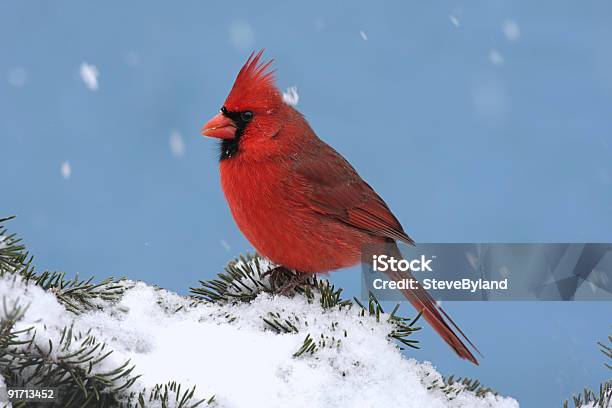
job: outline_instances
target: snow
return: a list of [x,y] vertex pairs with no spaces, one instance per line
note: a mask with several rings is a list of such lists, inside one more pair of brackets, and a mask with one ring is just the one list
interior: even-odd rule
[[518,24],[513,20],[507,20],[503,22],[502,26],[502,30],[506,38],[510,41],[515,41],[519,39],[521,34],[520,28]]
[[2,392],[6,385],[4,378],[0,373],[0,404],[4,404],[1,406],[7,408],[12,408],[12,404],[8,402],[8,395],[4,392]]
[[99,71],[95,65],[90,64],[83,62],[80,67],[80,75],[87,88],[93,91],[97,91],[99,87],[98,81]]
[[360,33],[361,38],[365,41],[369,40],[368,39],[367,34],[366,35],[365,31],[361,30]]
[[450,13],[449,18],[451,22],[454,27],[458,28],[460,24],[458,19],[455,15],[451,14]]
[[0,235],[0,249],[3,249],[7,247],[7,241],[6,243],[7,236],[3,235]]
[[252,46],[254,42],[254,32],[250,24],[243,20],[236,20],[231,22],[229,26],[229,35],[231,44],[236,48],[240,50],[249,50]]
[[169,143],[170,149],[174,157],[180,157],[184,155],[185,151],[185,145],[181,134],[175,130],[171,130],[169,138]]
[[489,58],[490,62],[494,65],[499,66],[503,65],[504,61],[503,57],[499,51],[495,49],[491,49],[489,53]]
[[299,99],[299,95],[297,91],[297,87],[293,86],[288,88],[287,89],[283,94],[283,101],[289,105],[294,106],[298,105]]
[[225,240],[223,239],[219,241],[221,242],[220,243],[223,248],[226,252],[229,252],[231,248],[230,244]]
[[[31,304],[16,329],[35,327],[37,345],[47,351],[49,339],[57,343],[62,328],[73,323],[75,331],[85,332],[89,330],[113,352],[97,370],[109,370],[129,359],[136,366],[135,374],[143,374],[132,387],[131,392],[175,379],[184,386],[197,385],[196,397],[209,399],[213,394],[218,407],[363,407],[381,406],[426,407],[516,408],[519,404],[514,400],[488,394],[481,398],[465,390],[451,400],[436,387],[428,391],[428,386],[441,378],[430,363],[421,363],[406,357],[386,338],[392,326],[383,318],[377,323],[375,318],[359,316],[358,308],[334,308],[324,311],[317,301],[310,303],[302,296],[292,298],[262,294],[249,303],[229,304],[194,303],[191,299],[138,282],[125,281],[127,290],[118,302],[102,304],[103,308],[76,316],[67,312],[51,293],[7,276],[0,279],[0,296],[10,304],[18,299],[20,305]],[[262,318],[267,317],[272,311],[295,323],[300,333],[280,334],[267,330]],[[296,357],[292,356],[302,345],[307,333],[315,339],[326,338],[326,346],[320,346],[316,352]]]
[[7,79],[10,85],[16,87],[20,87],[24,86],[27,82],[28,76],[27,71],[22,67],[17,66],[10,69],[7,75]]
[[70,164],[68,161],[64,161],[61,165],[61,173],[63,178],[67,180],[70,179],[72,171],[72,169]]

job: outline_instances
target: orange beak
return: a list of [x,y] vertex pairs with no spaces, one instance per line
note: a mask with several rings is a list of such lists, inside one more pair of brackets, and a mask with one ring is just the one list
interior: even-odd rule
[[235,123],[230,119],[223,115],[224,114],[219,113],[206,123],[203,127],[201,131],[203,136],[215,137],[222,139],[230,139],[234,138],[237,129]]

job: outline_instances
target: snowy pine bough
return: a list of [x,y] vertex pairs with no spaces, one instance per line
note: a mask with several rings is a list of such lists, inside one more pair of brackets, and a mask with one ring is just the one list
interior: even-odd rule
[[[36,272],[21,240],[0,226],[0,313],[0,406],[21,407],[34,405],[8,401],[6,387],[58,388],[58,407],[232,407],[519,407],[514,399],[501,397],[473,380],[444,378],[429,364],[406,358],[400,351],[400,347],[416,347],[414,336],[417,320],[396,316],[396,310],[387,314],[373,297],[364,306],[356,300],[342,300],[341,291],[323,279],[312,279],[296,289],[292,297],[275,295],[267,271],[273,266],[257,256],[246,256],[229,263],[217,279],[202,282],[186,297],[140,282],[110,278],[96,284],[92,279],[67,278],[64,273]],[[589,394],[589,407],[596,396]]]

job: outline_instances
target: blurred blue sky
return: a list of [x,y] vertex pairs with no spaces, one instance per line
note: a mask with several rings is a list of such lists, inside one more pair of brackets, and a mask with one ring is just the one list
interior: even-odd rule
[[[230,258],[251,248],[233,223],[218,183],[215,143],[198,135],[201,125],[219,109],[241,65],[252,50],[265,47],[267,56],[275,59],[279,87],[298,86],[299,107],[320,136],[343,153],[386,200],[416,242],[551,242],[612,241],[612,3],[608,1],[568,2],[453,1],[255,2],[148,2],[0,1],[0,155],[4,174],[0,203],[0,215],[18,214],[10,228],[24,236],[40,267],[101,277],[122,275],[151,282],[183,293],[199,279],[211,278]],[[425,349],[409,354],[432,361],[443,373],[473,376],[503,393],[517,397],[524,407],[554,407],[584,386],[594,387],[609,374],[595,345],[610,332],[611,303],[507,303],[450,303],[446,307],[487,356],[477,369],[457,360],[429,328],[420,335]],[[359,294],[358,268],[332,274],[331,278],[352,294]],[[84,82],[80,72],[84,63],[99,73],[97,84]]]

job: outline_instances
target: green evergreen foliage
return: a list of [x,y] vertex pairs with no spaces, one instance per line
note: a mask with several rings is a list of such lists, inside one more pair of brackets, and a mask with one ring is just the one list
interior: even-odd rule
[[462,392],[467,391],[472,392],[479,397],[483,397],[490,393],[497,395],[499,394],[492,389],[481,384],[479,380],[476,380],[465,377],[461,377],[455,378],[452,374],[451,376],[442,378],[442,381],[434,380],[428,388],[428,389],[432,389],[436,388],[441,390],[449,399],[453,399],[458,396]]
[[226,302],[237,301],[248,302],[256,298],[259,293],[263,292],[268,293],[272,293],[272,288],[263,282],[263,272],[261,267],[259,258],[254,258],[253,263],[249,263],[251,257],[247,255],[249,257],[242,256],[237,260],[228,263],[223,272],[218,274],[216,279],[205,281],[199,281],[201,287],[197,288],[189,288],[193,295],[194,299],[212,302]]
[[607,337],[610,344],[611,345],[607,345],[601,342],[597,342],[601,348],[601,352],[611,361],[605,363],[606,367],[612,370],[612,335],[611,335]]
[[[257,255],[248,254],[227,264],[224,271],[218,275],[217,279],[199,282],[201,286],[196,288],[190,288],[193,298],[200,301],[219,302],[248,302],[254,299],[261,293],[275,294],[274,287],[282,287],[301,277],[291,271],[282,271],[274,285],[266,275],[267,269],[262,267],[261,260]],[[294,293],[305,297],[310,302],[318,301],[324,310],[359,307],[361,317],[374,317],[378,323],[385,312],[379,302],[372,293],[369,293],[368,305],[364,306],[358,299],[342,299],[342,289],[334,286],[329,281],[313,276],[304,280],[294,289]],[[400,305],[397,304],[387,319],[393,325],[393,331],[388,334],[390,338],[396,340],[403,346],[418,348],[418,341],[410,337],[421,328],[415,325],[421,315],[419,314],[414,318],[403,317],[396,315]],[[296,323],[297,316],[282,316],[277,313],[271,313],[262,319],[270,329],[278,333],[299,333]],[[306,351],[313,353],[316,348],[308,344],[305,350],[300,349],[295,353],[299,356]],[[308,334],[304,344],[312,340]]]
[[21,239],[17,237],[15,233],[9,234],[4,226],[4,223],[14,218],[14,216],[0,218],[0,236],[4,238],[0,242],[0,276],[3,276],[8,273],[18,273],[25,277],[29,277],[32,270],[31,266],[32,258],[25,249]]
[[26,250],[21,239],[14,234],[8,235],[3,223],[15,217],[0,218],[0,236],[5,236],[0,247],[0,276],[10,273],[19,275],[27,282],[31,282],[50,292],[54,293],[59,301],[70,311],[76,314],[95,308],[96,301],[116,301],[121,297],[127,288],[123,280],[110,277],[99,283],[93,283],[93,277],[81,281],[77,275],[69,280],[64,272],[43,271],[42,273],[36,273],[32,263],[33,259]]
[[[59,388],[61,399],[56,402],[62,406],[92,406],[107,407],[116,406],[118,392],[131,386],[138,377],[132,374],[134,368],[128,361],[109,371],[99,371],[99,365],[113,352],[88,333],[74,333],[72,327],[64,327],[59,344],[54,344],[50,341],[44,347],[36,342],[36,333],[32,328],[16,330],[15,326],[27,309],[29,305],[20,305],[18,301],[8,305],[6,299],[2,297],[2,308],[0,316],[0,373],[5,379],[7,386],[18,387],[34,387],[41,386]],[[4,237],[0,246],[0,276],[11,274],[54,294],[60,302],[64,304],[69,311],[76,313],[93,308],[96,299],[110,301],[118,299],[125,289],[111,278],[97,284],[92,284],[92,280],[66,279],[64,273],[50,272],[36,273],[32,264],[33,259],[28,253],[20,238],[13,234],[8,234],[2,224],[14,217],[0,218],[0,236]],[[26,406],[26,403],[15,403],[14,407]]]
[[[64,328],[58,345],[49,341],[47,347],[42,347],[35,342],[36,333],[31,329],[16,331],[14,325],[22,315],[24,311],[19,305],[15,304],[5,310],[6,314],[0,318],[2,333],[0,339],[0,370],[7,384],[13,387],[33,387],[56,388],[60,390],[58,404],[68,407],[77,406],[96,406],[105,407],[115,406],[118,402],[116,397],[120,391],[131,386],[138,377],[131,374],[135,367],[127,361],[111,371],[99,371],[100,363],[113,352],[88,333],[74,333],[71,327]],[[76,352],[70,346],[76,344]],[[16,407],[21,406],[17,402]]]
[[194,400],[194,394],[197,387],[183,388],[178,382],[172,381],[165,384],[157,384],[149,391],[143,390],[137,394],[131,393],[128,397],[126,402],[122,402],[118,404],[118,408],[145,408],[154,402],[164,408],[170,407],[183,408],[194,408],[206,405],[214,405],[215,397],[213,396],[208,399]]
[[[0,301],[0,373],[4,378],[7,386],[57,388],[60,399],[55,401],[56,406],[67,407],[105,407],[142,408],[152,401],[160,402],[162,407],[173,406],[188,408],[214,403],[214,397],[205,401],[193,401],[195,387],[186,389],[174,382],[157,385],[150,390],[145,389],[137,394],[131,392],[126,396],[126,390],[132,386],[139,376],[134,374],[135,366],[126,361],[111,369],[101,370],[101,364],[114,352],[89,333],[76,333],[71,326],[65,327],[57,345],[50,341],[43,346],[36,342],[36,334],[33,328],[16,330],[15,326],[29,307],[17,301],[9,304],[4,296]],[[20,238],[13,234],[8,234],[3,224],[15,217],[0,218],[0,277],[14,276],[15,282],[19,277],[29,284],[33,284],[54,295],[67,310],[75,314],[102,307],[104,303],[117,301],[129,287],[124,280],[111,278],[95,283],[93,277],[83,280],[77,276],[68,279],[63,272],[36,272],[32,264],[33,258],[27,251]],[[14,408],[35,406],[40,403],[19,402],[12,404]]]
[[[575,408],[609,408],[612,404],[612,380],[601,384],[598,394],[589,389],[585,388],[582,394],[578,394],[572,397],[573,403]],[[563,408],[569,408],[570,406],[566,400],[563,405]]]

